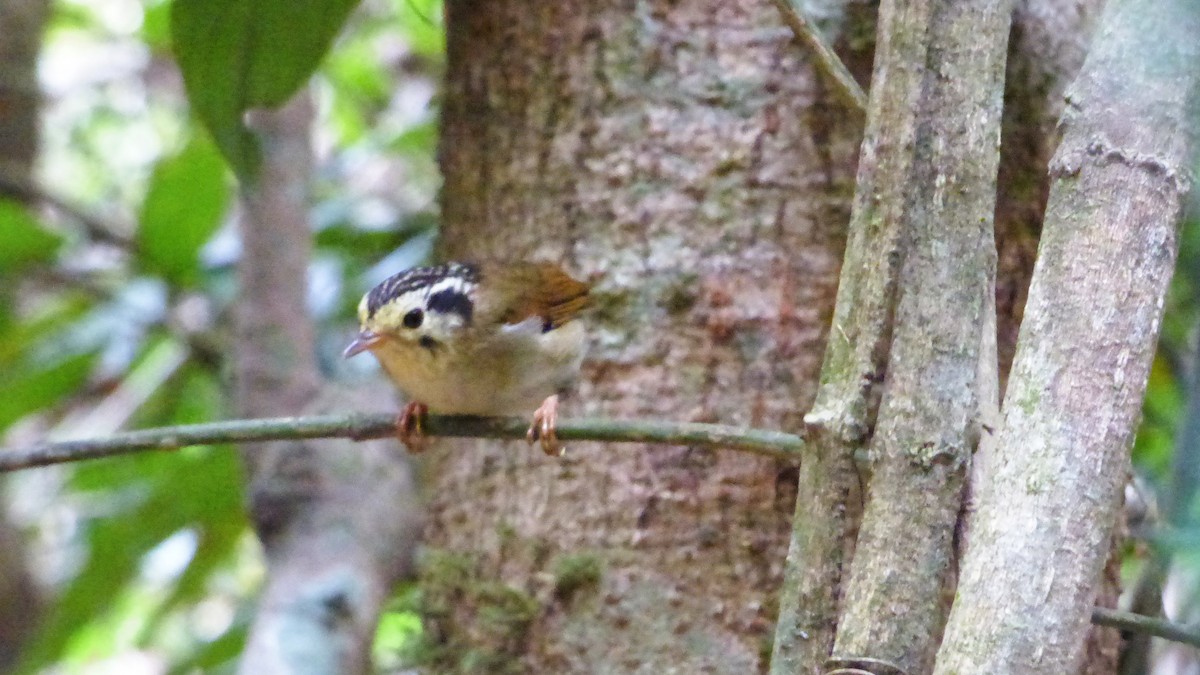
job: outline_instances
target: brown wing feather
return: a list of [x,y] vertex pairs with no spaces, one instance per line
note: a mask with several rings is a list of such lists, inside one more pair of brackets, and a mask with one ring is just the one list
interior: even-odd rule
[[589,303],[589,285],[573,278],[553,263],[517,263],[502,265],[487,265],[481,271],[481,287],[487,289],[487,293],[479,298],[478,307],[481,326],[489,319],[508,324],[518,323],[536,315],[552,327],[557,327],[575,318]]

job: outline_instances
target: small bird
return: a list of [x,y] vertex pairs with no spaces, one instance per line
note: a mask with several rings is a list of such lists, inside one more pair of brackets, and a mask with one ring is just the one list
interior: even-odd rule
[[571,277],[558,266],[550,263],[475,264],[453,262],[435,266],[413,268],[388,278],[363,296],[358,309],[361,331],[343,353],[346,358],[370,350],[391,379],[411,399],[397,419],[397,436],[414,453],[425,448],[420,419],[428,412],[470,415],[522,415],[537,405],[527,437],[531,444],[538,441],[549,456],[562,454],[555,429],[559,396],[577,377],[585,351],[585,333],[577,314],[588,305],[589,285]]

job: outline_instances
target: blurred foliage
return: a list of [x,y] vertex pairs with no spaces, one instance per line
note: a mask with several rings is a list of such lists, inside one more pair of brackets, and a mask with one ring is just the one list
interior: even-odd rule
[[[215,233],[228,207],[229,189],[221,160],[206,137],[197,134],[181,151],[158,162],[154,169],[140,214],[137,244],[138,260],[149,272],[159,274],[165,281],[180,287],[193,285],[198,281],[201,271],[199,250]],[[184,194],[188,195],[187,200],[179,198]]]
[[[321,335],[321,362],[330,368],[369,367],[367,360],[347,364],[338,358],[358,296],[384,276],[427,259],[436,225],[436,94],[445,50],[440,0],[289,1],[277,0],[58,0],[45,40],[40,75],[45,98],[43,150],[37,179],[49,192],[104,223],[104,233],[61,209],[40,210],[0,199],[0,432],[9,446],[49,436],[99,435],[122,428],[215,420],[228,410],[224,362],[229,310],[237,295],[230,270],[240,251],[231,225],[236,187],[225,162],[243,177],[253,174],[253,139],[241,123],[245,109],[283,100],[308,80],[317,97],[320,118],[313,134],[319,160],[312,212],[316,247],[309,305]],[[126,672],[131,659],[149,654],[160,672],[226,671],[243,644],[263,563],[244,516],[240,464],[231,448],[211,447],[170,454],[149,454],[16,474],[7,485],[13,517],[30,533],[36,573],[53,602],[22,669],[27,672]],[[1200,303],[1200,227],[1193,221],[1184,231],[1180,270],[1173,284],[1135,451],[1135,466],[1157,493],[1196,502],[1182,465],[1200,466],[1198,443],[1178,441],[1191,390]],[[418,628],[411,587],[380,623],[374,655],[381,668],[399,668]],[[1198,562],[1200,530],[1186,522],[1165,542],[1186,561]],[[591,566],[574,575],[590,579]]]
[[[215,420],[227,416],[228,317],[237,296],[232,270],[240,251],[232,223],[236,215],[236,174],[251,176],[253,140],[240,123],[245,109],[283,101],[308,81],[316,95],[320,117],[313,133],[319,168],[312,212],[316,248],[309,303],[320,333],[321,363],[337,369],[372,367],[336,358],[352,324],[355,301],[384,274],[427,260],[437,222],[436,93],[444,51],[440,0],[215,1],[203,0],[57,0],[45,38],[39,74],[45,97],[42,152],[36,182],[69,208],[40,209],[0,199],[0,426],[5,445],[23,445],[44,437],[98,436],[118,429]],[[29,533],[35,573],[52,602],[35,641],[23,658],[22,672],[146,672],[227,672],[244,642],[264,564],[244,513],[240,462],[232,447],[211,447],[166,454],[147,454],[15,474],[6,481],[13,519]],[[380,628],[376,656],[390,668],[420,625],[410,608],[391,611]]]
[[0,200],[0,237],[6,244],[0,248],[0,268],[10,275],[31,264],[51,262],[56,256],[58,248],[62,242],[62,237],[44,228],[36,217],[20,204],[10,200]]
[[245,180],[253,180],[258,160],[255,138],[242,122],[245,112],[254,108],[275,107],[287,101],[309,78],[358,0],[174,0],[170,17],[171,39],[193,109],[204,123],[236,173]]

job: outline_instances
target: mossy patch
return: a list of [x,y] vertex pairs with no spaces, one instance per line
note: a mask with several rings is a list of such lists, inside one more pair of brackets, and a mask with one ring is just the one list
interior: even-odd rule
[[416,608],[423,620],[422,635],[405,649],[404,663],[437,673],[524,673],[523,658],[528,652],[531,633],[542,620],[560,609],[563,604],[577,602],[589,592],[598,589],[604,573],[604,558],[590,551],[556,555],[549,551],[527,553],[542,560],[534,568],[549,569],[550,575],[531,577],[545,579],[533,589],[515,586],[484,573],[485,566],[477,555],[432,549],[423,554]]
[[520,659],[525,652],[530,628],[542,611],[539,601],[525,590],[482,576],[478,560],[473,556],[442,551],[429,551],[422,561],[419,610],[424,620],[423,636],[407,655],[412,665],[443,673],[521,673],[523,669]]
[[562,602],[570,602],[581,591],[598,586],[603,573],[603,563],[597,556],[590,554],[565,555],[558,559],[554,567],[554,596]]

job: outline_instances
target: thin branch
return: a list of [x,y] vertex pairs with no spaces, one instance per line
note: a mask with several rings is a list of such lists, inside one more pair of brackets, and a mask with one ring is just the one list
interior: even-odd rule
[[1184,626],[1164,619],[1150,617],[1137,614],[1097,607],[1092,610],[1091,622],[1096,625],[1116,628],[1131,632],[1146,634],[1195,647],[1200,649],[1200,633]]
[[[321,438],[346,438],[364,440],[389,437],[395,433],[395,416],[384,414],[336,415],[239,420],[138,430],[92,439],[46,443],[23,449],[0,449],[0,473],[28,468],[156,450],[172,450],[199,445]],[[675,444],[744,451],[787,460],[798,460],[806,449],[802,437],[784,432],[710,424],[586,418],[559,421],[558,434],[562,440]],[[426,418],[423,429],[428,436],[524,439],[528,423],[524,419],[433,415]],[[1104,608],[1093,608],[1092,623],[1150,635],[1200,648],[1200,632],[1170,621]]]
[[[396,430],[396,417],[385,414],[350,414],[346,415],[252,419],[136,430],[93,439],[53,442],[17,449],[0,449],[0,473],[41,466],[155,450],[171,450],[197,445],[319,438],[347,438],[363,440],[393,436]],[[661,443],[741,450],[782,459],[798,460],[803,453],[804,441],[798,436],[782,432],[711,424],[594,419],[560,420],[557,426],[558,437],[566,441],[583,440],[613,442]],[[529,421],[516,418],[502,418],[430,415],[424,422],[423,429],[427,436],[524,439]]]
[[795,38],[813,51],[821,68],[833,82],[837,91],[842,98],[860,112],[865,112],[868,101],[866,94],[840,59],[815,28],[793,5],[791,0],[773,0],[785,22],[793,32]]
[[128,229],[106,221],[74,205],[64,198],[52,193],[35,182],[17,177],[4,163],[0,163],[0,194],[16,197],[24,200],[43,204],[78,222],[93,240],[112,245],[128,251],[136,250],[136,242],[119,232]]

